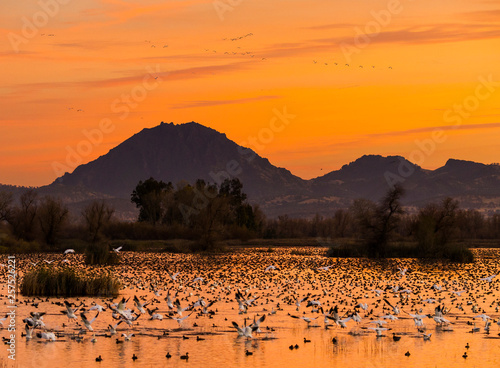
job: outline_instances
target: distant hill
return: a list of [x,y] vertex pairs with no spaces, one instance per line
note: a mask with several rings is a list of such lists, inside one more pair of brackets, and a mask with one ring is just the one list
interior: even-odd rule
[[500,165],[488,165],[467,161],[451,159],[447,161],[446,165],[435,170],[425,170],[400,156],[392,156],[366,155],[336,171],[331,172],[323,176],[310,180],[311,187],[310,192],[315,194],[308,199],[308,203],[302,202],[308,209],[303,208],[302,213],[311,213],[314,202],[320,208],[320,212],[327,213],[328,198],[337,198],[338,203],[346,206],[357,198],[367,198],[375,201],[381,198],[393,184],[400,183],[406,192],[402,200],[405,205],[411,207],[418,207],[433,201],[438,201],[448,196],[459,200],[461,207],[481,210],[490,213],[500,210]]
[[[459,200],[462,208],[472,208],[491,213],[500,210],[500,166],[450,159],[445,166],[435,170],[425,170],[400,156],[366,155],[344,166],[340,169],[311,180],[303,180],[284,168],[277,167],[250,149],[238,145],[223,134],[202,125],[193,122],[177,125],[164,123],[149,129],[144,129],[120,144],[98,159],[77,167],[72,173],[67,173],[49,185],[37,189],[41,195],[49,194],[60,196],[76,216],[87,202],[97,198],[104,198],[111,202],[122,219],[134,219],[138,213],[130,201],[131,193],[139,181],[150,177],[175,184],[185,182],[191,183],[200,178],[208,182],[220,182],[226,177],[239,177],[251,202],[260,204],[262,209],[271,217],[286,214],[293,216],[310,217],[317,213],[331,215],[339,208],[347,208],[355,198],[380,199],[387,191],[391,184],[401,183],[406,190],[403,201],[406,206],[418,206],[450,196]],[[25,187],[0,186],[19,195]]]
[[254,151],[242,147],[230,140],[225,135],[205,126],[193,122],[179,125],[163,123],[153,128],[144,129],[94,161],[79,166],[71,173],[58,178],[55,182],[66,186],[82,186],[109,195],[128,198],[139,181],[150,177],[175,184],[185,181],[192,183],[199,178],[209,182],[221,182],[227,177],[237,176],[244,183],[247,194],[255,199],[267,199],[285,191],[295,191],[306,190],[307,182],[292,174],[288,170],[273,166],[268,160],[257,155]]

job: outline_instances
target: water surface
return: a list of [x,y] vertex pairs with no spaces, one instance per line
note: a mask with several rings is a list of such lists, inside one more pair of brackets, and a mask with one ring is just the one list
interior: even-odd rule
[[[286,248],[267,252],[263,249],[254,248],[216,256],[120,252],[121,264],[104,269],[122,280],[124,287],[114,302],[130,297],[126,307],[137,311],[132,300],[135,294],[143,301],[152,301],[147,307],[163,315],[163,320],[150,320],[149,314],[144,314],[130,327],[123,323],[118,326],[118,333],[112,337],[107,328],[110,323],[116,323],[109,308],[99,314],[93,325],[96,342],[91,342],[92,334],[84,328],[78,311],[78,321],[70,320],[60,312],[66,308],[53,304],[64,302],[63,298],[26,298],[19,295],[17,315],[16,357],[15,366],[44,368],[102,366],[129,367],[173,367],[177,366],[212,367],[390,367],[500,367],[499,291],[496,276],[491,281],[479,279],[497,274],[498,250],[476,250],[479,259],[473,264],[463,265],[435,263],[431,264],[405,259],[382,262],[354,259],[323,258],[324,248]],[[70,260],[70,267],[83,268],[82,255],[16,255],[18,271],[21,275],[31,269],[45,264],[43,260],[55,261],[49,267],[65,267],[60,262],[64,257]],[[43,319],[47,329],[57,332],[57,342],[45,342],[38,338],[27,340],[19,334],[24,330],[23,318],[36,311],[46,313]],[[324,317],[316,306],[306,307],[307,301],[302,302],[297,312],[296,300],[308,296],[308,301],[319,301],[325,311],[336,305],[343,319],[357,310],[362,322],[346,321],[346,328],[341,328],[331,319],[326,326]],[[173,299],[178,298],[182,307],[192,305],[201,298],[206,302],[215,301],[206,314],[201,313],[201,306],[182,313],[190,316],[180,324],[168,316],[178,317],[178,313],[167,306],[167,292]],[[249,323],[265,314],[260,333],[253,332],[253,338],[240,337],[232,324],[233,320],[242,326],[246,317]],[[438,304],[448,311],[444,316],[449,322],[440,326],[431,318],[423,318],[424,327],[418,330],[410,314],[433,315]],[[66,298],[88,310],[95,303],[105,306],[111,302],[109,298]],[[387,329],[377,338],[374,320],[389,314],[399,318],[384,325]],[[249,300],[257,298],[245,313],[240,312],[236,296],[237,289]],[[2,298],[0,302],[0,316],[7,311],[5,267],[2,267]],[[488,332],[481,318],[472,318],[483,313],[492,318]],[[3,366],[12,366],[4,348],[0,357]],[[135,333],[130,341],[123,341],[122,333]],[[98,268],[86,268],[86,273],[104,272]],[[315,318],[311,323],[290,316]],[[97,314],[94,310],[86,313],[90,320]],[[3,327],[1,334],[5,338],[10,333]],[[190,356],[187,361],[179,358],[187,352]],[[423,334],[432,334],[428,342],[423,339]],[[179,272],[175,281],[168,275]],[[389,303],[400,311],[396,315]],[[393,334],[402,338],[394,342]],[[7,264],[5,255],[0,263]],[[269,265],[277,268],[265,271]],[[99,354],[103,361],[95,362]],[[290,345],[299,346],[290,351]]]

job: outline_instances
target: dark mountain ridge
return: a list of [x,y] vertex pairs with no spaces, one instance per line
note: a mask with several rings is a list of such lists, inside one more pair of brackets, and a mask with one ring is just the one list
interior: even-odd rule
[[54,181],[60,184],[71,186],[81,185],[99,192],[119,197],[128,197],[139,181],[150,177],[175,184],[185,181],[192,183],[199,178],[209,182],[221,182],[227,177],[237,176],[245,185],[246,192],[255,199],[269,198],[285,190],[298,190],[306,188],[306,182],[285,169],[273,166],[268,160],[257,155],[254,151],[240,146],[228,139],[226,135],[196,123],[192,122],[179,125],[163,123],[153,128],[144,129],[94,161],[78,166],[72,174],[68,173]]
[[[86,203],[97,198],[104,198],[113,203],[120,218],[134,219],[136,212],[130,201],[130,196],[137,183],[150,177],[175,184],[184,182],[193,183],[199,178],[211,183],[220,183],[227,177],[238,177],[244,185],[243,189],[252,203],[258,203],[269,216],[284,215],[310,217],[317,213],[330,216],[337,208],[347,208],[355,198],[380,199],[393,184],[400,183],[407,190],[402,202],[407,206],[418,206],[450,196],[459,200],[462,208],[472,208],[491,213],[500,210],[500,166],[496,164],[487,165],[475,162],[451,159],[442,167],[435,170],[425,170],[400,156],[366,155],[344,166],[340,169],[310,180],[303,180],[286,169],[277,167],[250,149],[238,145],[216,130],[193,122],[179,125],[163,123],[155,127],[142,130],[95,160],[79,166],[71,173],[66,173],[49,185],[37,188],[41,195],[59,195],[76,215]],[[23,187],[0,186],[18,195]]]

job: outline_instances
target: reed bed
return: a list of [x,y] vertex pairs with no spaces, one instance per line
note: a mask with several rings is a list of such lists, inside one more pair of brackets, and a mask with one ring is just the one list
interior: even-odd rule
[[92,277],[77,274],[75,270],[67,268],[65,269],[54,269],[46,267],[42,267],[28,272],[24,277],[21,284],[21,294],[25,296],[36,296],[73,297],[81,296],[104,297],[114,297],[118,296],[120,288],[120,282],[107,273]]

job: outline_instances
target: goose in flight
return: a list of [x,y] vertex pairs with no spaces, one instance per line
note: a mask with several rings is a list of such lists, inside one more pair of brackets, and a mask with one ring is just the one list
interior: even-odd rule
[[492,317],[490,317],[487,315],[483,313],[483,314],[478,315],[472,318],[474,319],[478,318],[482,319],[482,321],[486,322]]
[[191,312],[191,313],[183,317],[177,318],[179,317],[170,317],[173,319],[177,321],[179,325],[180,326],[181,326],[183,321],[189,317],[193,312]]
[[125,321],[121,320],[120,321],[113,325],[109,324],[108,327],[109,330],[111,335],[115,335],[117,332],[116,330],[119,324],[120,324]]
[[176,280],[177,282],[177,276],[181,273],[179,272],[174,273],[176,274],[171,274],[167,272],[167,273],[171,279],[171,280],[175,282]]
[[252,324],[250,326],[251,328],[256,327],[258,327],[257,328],[256,332],[259,333],[261,332],[260,328],[260,324],[265,321],[266,316],[264,313],[260,318],[256,320],[256,316],[254,316],[254,320]]
[[134,335],[133,333],[128,334],[128,335],[124,333],[123,332],[121,336],[124,337],[125,342],[126,341],[130,341],[131,339]]
[[129,299],[125,299],[125,297],[123,297],[121,301],[117,304],[110,305],[110,308],[117,314],[122,316],[128,320],[131,315],[131,311],[127,309],[126,308],[126,304]]
[[183,312],[191,309],[191,306],[185,307],[183,308],[181,307],[179,299],[176,299],[174,303],[175,308],[176,307],[178,315],[181,316]]
[[27,324],[25,325],[26,339],[28,340],[32,339],[33,328],[32,328]]
[[171,297],[170,296],[170,291],[167,291],[167,296],[165,298],[166,303],[167,301],[167,307],[168,305],[169,309],[174,309],[174,304]]
[[209,313],[208,308],[209,308],[216,302],[215,300],[210,302],[208,303],[210,304],[202,306],[202,312],[200,313],[204,314],[208,314]]
[[[317,319],[319,317],[311,318],[303,316],[300,316],[290,315],[290,317],[298,319],[301,319],[305,321],[305,323],[306,321],[309,328],[311,322]],[[332,319],[331,317],[330,319]]]
[[246,299],[243,295],[240,290],[237,290],[236,294],[235,295],[236,300],[238,303],[239,314],[246,313],[249,306],[252,306],[254,303],[258,298],[258,297],[250,299]]
[[419,329],[424,327],[424,323],[422,319],[430,317],[428,315],[424,315],[407,313],[409,316],[413,318],[415,326]]
[[333,268],[333,265],[328,265],[330,266],[319,267],[318,270],[321,270],[325,271],[329,270],[332,266]]
[[9,315],[7,314],[6,313],[5,317],[1,318],[0,321],[0,325],[3,327],[4,322],[9,318]]
[[90,311],[97,310],[99,312],[107,311],[105,310],[107,309],[102,306],[98,304],[95,305],[89,308]]
[[195,308],[200,306],[202,307],[206,306],[206,302],[204,301],[203,297],[199,298],[191,307],[191,308]]
[[64,254],[75,253],[75,250],[73,249],[66,249],[64,252]]
[[234,327],[235,327],[237,331],[239,336],[241,336],[249,338],[253,338],[252,333],[252,332],[257,331],[259,327],[257,326],[247,326],[246,323],[246,317],[244,321],[244,326],[241,327],[241,329],[237,323],[233,321],[232,323]]
[[44,328],[45,326],[44,322],[42,320],[42,315],[46,313],[42,313],[40,316],[38,313],[31,312],[31,317],[24,319],[23,318],[23,323],[25,323],[31,327],[31,328],[35,328],[39,327]]
[[196,277],[196,279],[195,277],[191,283],[194,284],[198,282],[200,283],[204,283],[203,282],[204,279],[201,277]]
[[158,313],[154,313],[159,309],[157,308],[153,309],[155,310],[149,310],[151,309],[146,308],[148,313],[150,316],[151,317],[150,320],[163,320],[163,315]]
[[361,322],[362,319],[361,318],[357,311],[353,311],[349,317],[354,321],[358,323]]
[[92,320],[89,321],[85,315],[84,311],[83,313],[82,311],[80,314],[82,321],[87,329],[91,332],[93,332],[94,331],[92,326],[91,325],[96,319],[98,317],[99,313],[98,311],[96,315]]
[[368,304],[366,303],[359,303],[358,305],[362,310],[366,311],[368,308]]
[[494,278],[498,275],[496,274],[483,278],[478,279],[481,281],[486,281],[490,283],[492,282],[493,278]]
[[312,307],[310,306],[317,307],[321,307],[321,302],[319,301],[313,300],[309,300],[306,306],[307,307]]
[[376,333],[378,338],[383,336],[382,333],[383,331],[387,331],[388,329],[389,328],[382,327],[379,325],[376,327],[369,327],[368,329],[374,330]]
[[145,314],[146,312],[147,311],[143,308],[146,306],[150,304],[152,302],[141,303],[137,297],[138,296],[134,295],[134,299],[133,300],[137,309],[138,309],[141,314]]
[[349,317],[346,317],[348,318],[340,319],[339,319],[335,321],[337,325],[341,327],[342,328],[347,328],[347,327],[346,323],[353,318]]
[[66,314],[69,320],[70,319],[77,319],[77,317],[75,313],[80,309],[78,308],[75,309],[71,308],[71,306],[72,304],[65,300],[64,303],[66,307],[66,310],[61,311],[61,313]]
[[387,319],[391,321],[399,320],[398,319],[398,317],[388,314],[390,315],[385,315],[378,317],[380,318]]
[[449,324],[451,322],[445,318],[441,316],[435,315],[434,316],[430,315],[427,317],[431,318],[432,317],[436,323],[437,324],[441,326],[445,324]]
[[328,318],[330,311],[326,312],[323,309],[323,307],[321,307],[320,306],[319,311],[324,317],[324,322],[326,330],[329,326],[329,318]]
[[54,333],[52,332],[39,332],[35,335],[39,338],[44,339],[48,341],[52,342],[56,341],[56,337]]
[[309,297],[309,295],[306,296],[302,298],[299,297],[297,298],[295,303],[296,307],[296,311],[299,311],[299,309],[301,305],[302,302],[307,301],[307,300]]
[[113,248],[113,251],[118,254],[123,247],[124,246],[121,246],[117,248]]
[[113,318],[118,319],[123,322],[125,322],[128,326],[132,326],[135,321],[142,315],[140,314],[130,312],[132,311],[127,311],[124,315],[120,315],[116,317],[112,316]]

